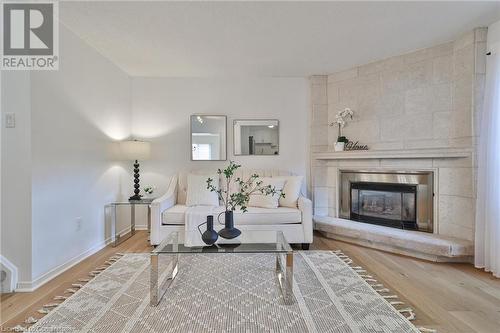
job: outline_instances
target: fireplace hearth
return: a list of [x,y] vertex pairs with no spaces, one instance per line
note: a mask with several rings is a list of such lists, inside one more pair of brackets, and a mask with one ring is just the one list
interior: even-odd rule
[[340,196],[340,217],[356,221],[403,229],[432,232],[433,228],[432,218],[433,200],[433,181],[432,172],[413,172],[359,171],[341,171]]

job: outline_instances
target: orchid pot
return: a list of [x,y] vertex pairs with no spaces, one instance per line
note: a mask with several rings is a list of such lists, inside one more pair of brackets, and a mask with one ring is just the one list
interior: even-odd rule
[[338,152],[340,151],[344,151],[345,147],[345,142],[335,142],[334,147],[334,151]]

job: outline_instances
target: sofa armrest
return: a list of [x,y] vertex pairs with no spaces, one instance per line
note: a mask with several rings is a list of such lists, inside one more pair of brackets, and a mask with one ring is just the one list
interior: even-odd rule
[[302,214],[302,223],[304,235],[305,243],[313,243],[313,231],[312,208],[312,201],[304,196],[300,196],[298,200],[298,207]]
[[160,227],[162,224],[162,213],[166,210],[172,207],[176,204],[177,192],[177,176],[173,176],[170,181],[169,186],[166,193],[162,196],[152,201],[151,206],[151,221],[150,240],[152,245],[156,245],[161,242],[160,231]]

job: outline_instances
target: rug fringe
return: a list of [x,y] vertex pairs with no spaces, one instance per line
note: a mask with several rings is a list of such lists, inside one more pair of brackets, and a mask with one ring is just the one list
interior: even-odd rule
[[[75,283],[71,284],[71,288],[66,289],[64,293],[74,294],[81,288],[85,285],[81,283],[87,283],[104,270],[113,264],[126,254],[124,253],[118,252],[106,260],[103,265],[100,266],[93,269],[89,274],[92,278],[79,278],[78,281],[80,283]],[[42,317],[48,314],[52,310],[66,301],[70,296],[57,295],[52,299],[58,301],[64,301],[60,303],[53,302],[53,303],[44,304],[41,308],[37,310],[37,313],[42,315]],[[13,331],[18,332],[24,332],[28,330],[30,326],[38,322],[40,320],[36,318],[31,316],[24,320],[24,324],[30,325],[26,327],[19,324],[11,328],[9,328]]]
[[[412,308],[407,308],[398,310],[401,314],[402,313],[408,320],[413,321],[416,317],[416,316]],[[407,314],[409,315],[404,315]]]
[[398,299],[398,296],[396,295],[383,295],[381,296],[385,299]]
[[22,325],[17,325],[13,327],[12,326],[12,330],[15,332],[25,332],[27,328],[28,327],[20,326]]
[[[398,309],[397,306],[403,306],[406,304],[403,302],[398,300],[399,297],[396,295],[383,295],[390,292],[390,290],[384,287],[384,285],[379,283],[372,275],[366,274],[367,272],[363,267],[359,266],[354,266],[352,259],[340,250],[336,250],[332,252],[335,253],[339,259],[346,263],[346,264],[373,288],[373,290],[380,294],[384,299],[407,319],[407,320],[412,321],[416,319],[416,315],[413,309],[408,307],[402,309]],[[423,333],[434,333],[437,331],[435,330],[422,327],[419,327],[418,330]]]
[[390,291],[390,290],[386,288],[375,289],[375,288],[373,289],[379,293],[391,292]]
[[366,279],[367,278],[373,278],[373,276],[371,275],[358,275],[361,277]]
[[56,307],[61,303],[47,303],[49,304],[45,304],[44,303],[43,308],[52,308]]

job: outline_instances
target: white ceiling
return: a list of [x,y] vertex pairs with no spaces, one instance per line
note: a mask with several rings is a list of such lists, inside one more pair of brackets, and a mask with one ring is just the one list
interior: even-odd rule
[[157,2],[120,2],[61,2],[60,7],[60,20],[75,33],[110,59],[131,76],[157,76],[180,77],[207,76],[305,76],[335,72],[361,64],[452,40],[461,34],[479,26],[487,26],[500,18],[500,2]]

